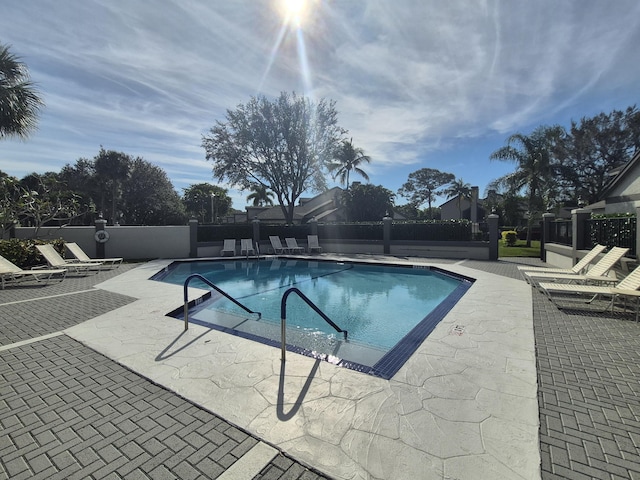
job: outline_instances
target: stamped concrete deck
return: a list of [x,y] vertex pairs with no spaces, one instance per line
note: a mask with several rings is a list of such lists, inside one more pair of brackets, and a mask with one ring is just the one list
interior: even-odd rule
[[[638,397],[638,337],[637,324],[620,315],[605,318],[616,354],[604,353],[591,337],[591,348],[583,348],[586,336],[579,331],[585,317],[594,320],[590,327],[601,333],[602,315],[559,311],[540,295],[532,289],[517,279],[516,267],[509,262],[462,262],[393,258],[398,262],[435,264],[477,279],[476,283],[393,379],[386,381],[290,353],[283,367],[276,349],[194,325],[185,334],[179,321],[165,317],[165,313],[182,303],[182,288],[147,280],[167,262],[152,262],[132,269],[124,265],[119,274],[104,272],[94,280],[69,279],[61,284],[32,289],[16,288],[0,292],[0,318],[2,325],[0,407],[0,478],[219,478],[417,478],[635,478],[638,473],[639,406]],[[45,334],[31,343],[18,342]]]

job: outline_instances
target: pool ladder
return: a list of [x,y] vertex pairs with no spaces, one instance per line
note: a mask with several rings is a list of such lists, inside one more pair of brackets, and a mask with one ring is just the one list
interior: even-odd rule
[[348,338],[348,331],[340,328],[305,295],[296,287],[292,287],[285,291],[281,300],[281,359],[284,363],[286,359],[286,305],[287,299],[291,293],[295,293],[297,295],[322,318],[339,333],[343,333],[345,342]]
[[257,314],[259,319],[261,316],[261,312],[255,312],[251,310],[247,307],[235,299],[211,282],[203,276],[199,274],[192,274],[185,279],[184,286],[184,331],[188,330],[188,310],[189,306],[188,301],[188,285],[191,279],[196,278],[202,281],[222,295],[247,312],[251,314]]
[[[290,287],[283,295],[281,301],[281,360],[286,361],[286,310],[287,300],[290,294],[295,293],[324,320],[339,333],[343,333],[345,342],[348,338],[348,331],[342,329],[334,322],[318,307],[305,295],[297,287]],[[188,299],[188,285],[191,280],[195,278],[199,279],[222,295],[247,312],[251,314],[257,314],[261,319],[261,312],[255,312],[250,309],[232,297],[200,274],[192,274],[185,279],[184,286],[184,331],[188,330],[188,310],[189,306]]]

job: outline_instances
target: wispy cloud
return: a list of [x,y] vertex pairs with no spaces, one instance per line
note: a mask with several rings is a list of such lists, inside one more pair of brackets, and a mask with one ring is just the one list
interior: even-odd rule
[[640,71],[636,50],[640,40],[640,5],[634,0],[603,2],[597,0],[541,1],[424,2],[420,0],[311,2],[316,7],[303,32],[313,92],[305,92],[296,37],[290,30],[280,37],[283,23],[272,0],[130,2],[123,0],[86,0],[82,2],[28,1],[5,4],[0,21],[0,42],[12,44],[12,49],[25,60],[47,103],[38,133],[28,142],[4,141],[0,146],[0,169],[18,175],[30,170],[54,170],[81,157],[96,155],[100,145],[144,157],[165,169],[179,189],[194,181],[214,181],[200,145],[202,136],[227,110],[259,93],[271,96],[291,90],[336,100],[341,123],[375,161],[369,166],[373,183],[383,183],[395,190],[410,172],[427,164],[460,175],[477,175],[473,183],[487,182],[494,166],[483,159],[461,157],[454,162],[438,163],[437,158],[453,155],[462,143],[475,142],[485,148],[485,139],[531,129],[542,123],[568,123],[569,119],[631,105],[638,99]]

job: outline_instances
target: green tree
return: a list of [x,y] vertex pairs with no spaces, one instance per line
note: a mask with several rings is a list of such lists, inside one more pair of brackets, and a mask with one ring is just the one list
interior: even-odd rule
[[217,221],[217,218],[226,216],[231,208],[232,200],[228,195],[227,189],[206,183],[200,183],[192,185],[184,190],[182,201],[189,216],[196,218],[202,223],[207,223]]
[[11,53],[8,46],[0,44],[0,139],[7,137],[14,136],[24,139],[36,128],[39,111],[44,104],[34,85],[29,79],[29,73],[25,64],[21,62],[19,58]]
[[359,166],[364,163],[370,163],[371,158],[365,154],[362,148],[354,146],[352,139],[348,140],[343,140],[335,152],[333,160],[328,165],[328,169],[332,174],[334,179],[339,178],[341,183],[345,185],[348,192],[349,188],[349,181],[351,172],[357,173],[366,180],[369,181],[369,175]]
[[466,183],[461,179],[457,179],[450,182],[450,186],[443,191],[447,198],[456,198],[456,202],[459,210],[459,219],[462,219],[462,199],[469,199],[471,195],[471,188],[470,184]]
[[74,165],[67,164],[63,167],[58,175],[60,181],[67,185],[67,188],[75,193],[79,198],[80,203],[89,207],[86,214],[76,218],[72,222],[72,224],[85,225],[89,225],[94,223],[96,214],[96,203],[101,199],[100,188],[97,182],[97,178],[94,163],[91,159],[79,158]]
[[304,97],[283,92],[274,102],[263,96],[251,98],[249,102],[240,105],[234,110],[227,110],[226,122],[218,122],[203,139],[202,145],[205,150],[207,160],[213,161],[213,175],[221,180],[226,179],[233,185],[247,190],[257,183],[274,192],[287,223],[292,224],[295,202],[306,190],[319,191],[326,189],[325,170],[344,130],[337,126],[337,113],[332,102],[321,100],[316,103]]
[[368,184],[356,184],[349,190],[344,192],[343,197],[348,219],[351,221],[379,221],[386,215],[392,213],[394,206],[394,194],[389,190],[381,186],[376,186]]
[[274,196],[273,192],[269,191],[264,185],[258,184],[252,185],[252,193],[246,197],[247,202],[252,202],[252,206],[272,206],[273,202],[272,197]]
[[505,186],[514,196],[522,190],[526,191],[528,212],[527,227],[527,247],[531,247],[531,228],[534,220],[546,209],[545,200],[554,196],[553,189],[555,183],[553,178],[554,170],[551,152],[557,140],[564,135],[564,129],[558,126],[553,127],[541,126],[536,129],[529,135],[517,133],[508,137],[506,146],[502,147],[491,154],[490,160],[508,161],[516,164],[516,171],[500,178],[494,183]]
[[430,220],[432,217],[432,203],[437,195],[443,194],[438,189],[443,186],[449,184],[455,180],[455,175],[430,168],[423,168],[409,174],[408,181],[399,189],[398,194],[406,198],[417,207],[423,205],[426,201],[428,205],[428,213]]
[[[120,213],[118,210],[118,205],[121,195],[121,186],[127,179],[131,167],[132,159],[129,155],[111,150],[108,151],[101,147],[99,154],[94,159],[94,164],[96,180],[100,188],[100,198],[99,207],[105,219],[110,219],[112,225],[119,221]],[[107,208],[109,198],[111,206]]]
[[572,121],[570,130],[553,151],[559,176],[560,190],[566,193],[564,199],[575,205],[580,197],[589,203],[599,201],[612,170],[627,163],[640,148],[640,113],[634,105],[623,111],[615,110],[607,114],[602,113],[590,118],[583,117],[579,122]]
[[122,206],[123,222],[132,225],[180,225],[186,222],[186,213],[180,197],[174,188],[165,171],[159,167],[139,157],[131,161],[129,173],[122,184]]

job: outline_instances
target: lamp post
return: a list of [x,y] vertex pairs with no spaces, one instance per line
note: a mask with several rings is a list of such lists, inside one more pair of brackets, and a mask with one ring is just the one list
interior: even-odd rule
[[212,192],[210,196],[211,200],[211,222],[213,225],[214,221],[214,202],[215,194],[213,193]]

